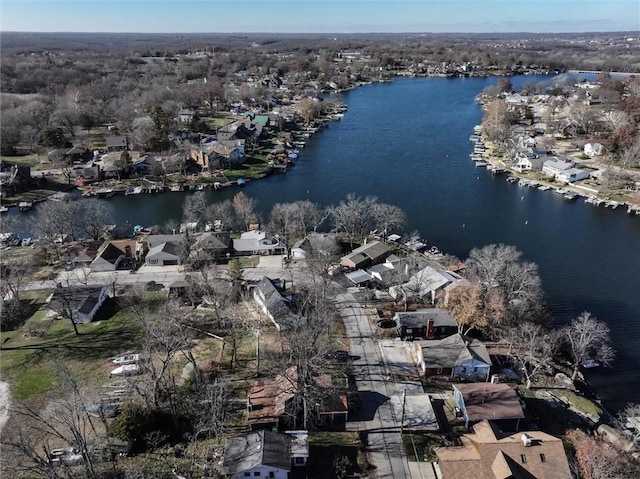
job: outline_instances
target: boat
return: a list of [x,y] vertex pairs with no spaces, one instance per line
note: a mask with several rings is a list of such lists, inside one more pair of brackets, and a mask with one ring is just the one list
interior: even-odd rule
[[18,206],[21,211],[27,211],[31,209],[34,203],[26,201],[23,201],[19,203]]
[[530,180],[529,180],[522,178],[518,181],[519,186],[528,186],[530,184]]
[[126,364],[118,367],[112,370],[109,374],[109,376],[129,376],[141,374],[143,370],[139,364]]
[[246,182],[247,181],[243,178],[238,178],[237,181],[237,185],[241,187],[245,186]]
[[598,367],[600,366],[600,363],[598,362],[594,359],[586,359],[582,364],[583,367],[587,369]]
[[519,181],[518,177],[516,176],[508,176],[506,180],[510,183],[514,183]]
[[556,191],[555,192],[561,195],[564,195],[568,193],[570,191],[564,188],[558,188],[554,190]]
[[204,189],[204,185],[202,184],[199,184],[195,185],[195,190],[198,191],[203,191]]
[[491,173],[494,175],[498,175],[506,173],[507,170],[503,168],[496,167],[492,167],[491,169]]
[[214,182],[214,185],[213,186],[215,190],[218,190],[222,188],[222,184],[219,182]]
[[125,195],[136,195],[142,193],[143,189],[142,187],[138,186],[139,187],[127,188],[125,191]]
[[539,190],[543,191],[547,191],[551,189],[551,186],[542,184],[541,183],[538,187]]
[[0,206],[0,213],[7,213],[9,210],[10,209],[6,206]]
[[96,191],[93,193],[96,197],[101,198],[109,198],[114,196],[116,192],[112,189],[106,188],[108,189],[100,189]]
[[579,194],[573,191],[568,191],[568,192],[564,194],[564,198],[570,201],[576,201],[579,196]]
[[173,192],[178,192],[182,191],[182,186],[180,185],[173,185],[170,187],[170,191]]
[[612,201],[607,201],[604,206],[612,209],[616,209],[619,205],[620,204],[616,201],[610,200]]
[[475,166],[478,167],[484,167],[491,166],[486,161],[482,160],[474,160]]
[[138,363],[141,359],[140,354],[134,353],[130,353],[132,354],[125,354],[115,358],[111,361],[115,364],[121,365],[132,364]]

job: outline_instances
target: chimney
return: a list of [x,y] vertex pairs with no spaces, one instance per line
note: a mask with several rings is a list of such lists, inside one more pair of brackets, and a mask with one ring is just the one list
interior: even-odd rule
[[426,339],[433,339],[435,336],[434,325],[434,321],[433,319],[429,319],[427,320],[426,333]]
[[530,447],[532,443],[531,439],[525,432],[523,435],[522,433],[521,440],[523,441],[524,447]]

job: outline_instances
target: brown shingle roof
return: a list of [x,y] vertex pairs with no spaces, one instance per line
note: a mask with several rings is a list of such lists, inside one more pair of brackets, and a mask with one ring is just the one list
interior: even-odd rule
[[487,419],[493,420],[508,419],[519,419],[525,417],[517,394],[508,384],[473,383],[459,384],[452,386],[462,394],[467,415],[471,422]]
[[474,433],[462,437],[463,446],[435,448],[435,450],[444,479],[568,479],[572,478],[561,439],[539,431],[529,431],[525,434],[531,440],[530,446],[525,446],[521,432],[506,435],[487,421],[482,421],[474,426]]

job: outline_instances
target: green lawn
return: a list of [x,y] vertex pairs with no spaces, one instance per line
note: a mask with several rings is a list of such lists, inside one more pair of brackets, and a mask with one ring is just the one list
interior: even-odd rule
[[[55,358],[64,359],[78,375],[80,379],[102,379],[106,359],[119,353],[139,347],[140,336],[136,321],[125,311],[115,312],[110,318],[78,326],[80,335],[76,336],[69,321],[65,319],[57,320],[44,319],[46,312],[39,309],[20,330],[2,333],[1,376],[12,384],[12,393],[19,399],[26,399],[40,395],[56,388],[55,367]],[[30,330],[38,330],[44,333],[42,337],[26,337],[24,333]],[[104,312],[108,314],[109,305],[105,305]]]

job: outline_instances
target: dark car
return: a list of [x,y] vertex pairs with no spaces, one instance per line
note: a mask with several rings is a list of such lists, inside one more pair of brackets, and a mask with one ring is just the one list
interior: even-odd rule
[[331,359],[343,362],[349,360],[350,356],[348,352],[343,350],[337,350],[326,355],[327,359]]

